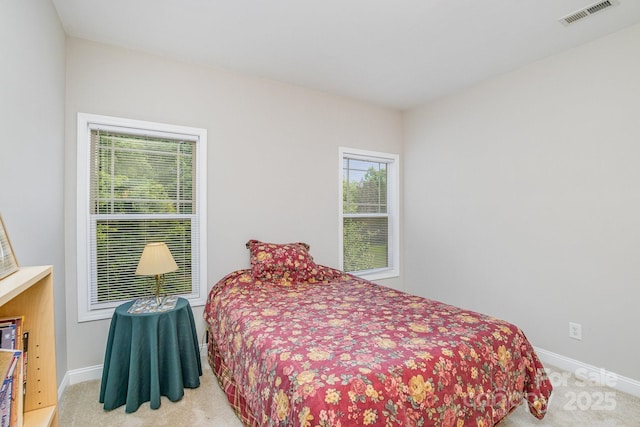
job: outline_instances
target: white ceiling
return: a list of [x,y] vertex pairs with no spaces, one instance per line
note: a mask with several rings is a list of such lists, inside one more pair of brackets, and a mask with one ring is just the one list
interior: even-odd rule
[[591,4],[596,0],[243,0],[53,0],[67,34],[72,36],[235,71],[351,97],[398,109],[407,109],[489,78],[640,22],[640,0],[617,0],[617,5],[565,27],[557,19]]

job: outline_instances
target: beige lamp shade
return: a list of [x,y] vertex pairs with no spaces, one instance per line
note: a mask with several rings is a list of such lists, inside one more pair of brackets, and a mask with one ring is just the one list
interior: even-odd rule
[[168,247],[164,242],[148,243],[144,249],[138,264],[135,275],[159,275],[177,270],[178,267]]

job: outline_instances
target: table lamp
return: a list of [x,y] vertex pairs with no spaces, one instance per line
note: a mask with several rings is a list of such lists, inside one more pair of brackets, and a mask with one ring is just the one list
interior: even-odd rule
[[176,271],[178,267],[166,243],[162,242],[148,243],[144,249],[138,264],[135,275],[151,275],[155,276],[156,286],[155,291],[156,303],[160,306],[160,290],[164,282],[164,274],[169,272]]

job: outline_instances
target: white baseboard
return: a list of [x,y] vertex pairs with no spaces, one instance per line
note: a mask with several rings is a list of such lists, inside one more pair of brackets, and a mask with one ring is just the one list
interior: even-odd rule
[[101,379],[102,375],[103,365],[101,364],[90,367],[73,370],[68,372],[69,378],[69,385],[71,385],[87,381]]
[[[67,371],[58,388],[58,400],[60,400],[67,386],[77,384],[82,382],[101,379],[102,377],[103,364]],[[207,348],[207,344],[203,342],[200,346],[200,352],[206,354]]]
[[61,400],[64,393],[64,392],[69,384],[69,373],[67,372],[62,379],[58,388],[58,401],[60,401]]
[[85,368],[75,369],[76,370],[67,371],[58,389],[58,399],[60,400],[67,386],[87,381],[102,379],[103,364]]
[[551,365],[573,374],[579,379],[592,382],[638,397],[640,397],[640,381],[625,377],[610,371],[600,368],[536,347],[535,350],[542,363]]

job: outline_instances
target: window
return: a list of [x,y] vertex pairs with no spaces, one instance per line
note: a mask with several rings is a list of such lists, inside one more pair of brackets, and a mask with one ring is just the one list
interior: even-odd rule
[[78,113],[78,201],[77,205],[78,293],[79,322],[111,317],[114,308],[123,302],[152,294],[155,281],[154,277],[134,275],[144,247],[147,243],[163,241],[167,244],[179,268],[176,272],[167,273],[164,288],[166,293],[187,298],[195,305],[204,303],[206,287],[200,284],[206,277],[206,130]]
[[399,188],[399,155],[344,148],[340,148],[341,173],[340,178],[340,268],[346,271],[372,280],[399,276],[399,204],[398,200]]

